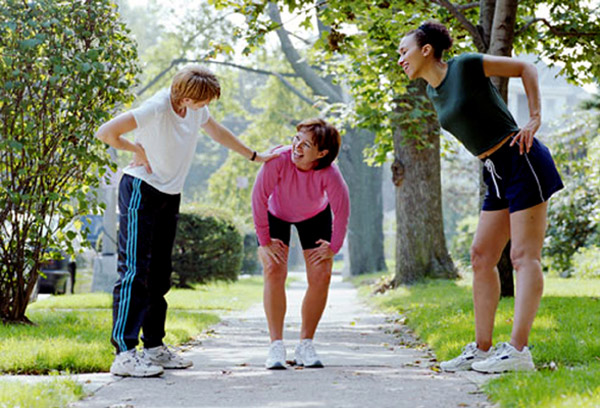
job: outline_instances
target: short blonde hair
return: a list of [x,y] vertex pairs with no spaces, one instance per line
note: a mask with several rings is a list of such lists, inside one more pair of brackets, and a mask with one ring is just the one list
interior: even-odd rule
[[171,96],[175,103],[179,103],[183,98],[189,98],[196,102],[200,101],[218,99],[221,91],[219,82],[216,76],[210,71],[198,65],[188,65],[177,72],[173,79],[171,87]]

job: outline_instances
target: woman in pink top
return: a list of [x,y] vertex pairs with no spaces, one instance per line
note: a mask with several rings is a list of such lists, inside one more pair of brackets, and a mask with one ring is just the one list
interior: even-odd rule
[[306,263],[308,287],[302,306],[302,322],[299,345],[295,348],[295,364],[307,367],[319,367],[323,366],[313,347],[312,340],[326,303],[332,270],[333,256],[340,250],[345,236],[349,214],[349,200],[348,189],[338,168],[333,162],[339,152],[341,139],[337,129],[321,119],[310,119],[300,123],[291,145],[277,149],[280,156],[265,164],[258,173],[252,194],[253,217],[260,246],[258,253],[263,266],[264,284],[264,305],[271,341],[266,367],[270,369],[285,369],[286,354],[282,339],[286,304],[285,285],[291,225],[296,225]]

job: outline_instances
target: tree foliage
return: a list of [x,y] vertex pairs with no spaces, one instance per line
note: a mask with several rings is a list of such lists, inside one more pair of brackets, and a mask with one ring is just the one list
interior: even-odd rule
[[40,0],[33,2],[5,0],[0,8],[0,166],[0,313],[2,321],[26,321],[25,310],[41,264],[48,255],[47,249],[64,247],[73,253],[73,242],[79,233],[67,228],[72,221],[83,215],[98,212],[94,190],[111,161],[104,148],[93,136],[97,127],[108,118],[112,107],[132,101],[128,91],[134,84],[137,71],[135,47],[123,25],[119,23],[114,5],[108,0],[94,0],[67,2]]
[[548,232],[544,250],[549,269],[560,272],[563,276],[570,276],[573,272],[572,258],[579,249],[594,246],[600,246],[600,165],[600,133],[598,127],[588,125],[593,122],[593,114],[581,112],[569,119],[566,124],[552,134],[549,143],[566,188],[551,200],[548,212]]

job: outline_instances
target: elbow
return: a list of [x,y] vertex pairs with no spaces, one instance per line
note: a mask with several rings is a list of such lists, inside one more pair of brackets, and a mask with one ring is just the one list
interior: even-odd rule
[[95,134],[95,137],[101,141],[105,143],[109,142],[108,141],[108,133],[106,130],[106,125],[104,124],[105,125],[101,125]]
[[535,65],[531,63],[526,63],[524,67],[522,75],[525,77],[526,76],[537,81],[538,73],[537,69]]

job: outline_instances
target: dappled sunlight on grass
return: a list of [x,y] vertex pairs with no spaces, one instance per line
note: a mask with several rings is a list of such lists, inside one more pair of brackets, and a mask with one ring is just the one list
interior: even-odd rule
[[261,301],[263,282],[262,277],[252,277],[243,279],[233,283],[219,282],[210,283],[205,285],[197,285],[192,289],[172,289],[166,296],[170,309],[188,309],[211,310],[242,310],[253,304]]
[[[74,373],[108,371],[114,355],[114,348],[110,342],[112,326],[112,295],[107,293],[91,293],[68,296],[54,296],[30,305],[27,315],[36,325],[0,325],[0,372],[9,373],[38,374],[56,371],[66,371]],[[217,282],[204,285],[199,285],[193,289],[174,289],[166,296],[170,305],[167,317],[165,343],[176,345],[189,341],[220,320],[216,314],[202,312],[212,310],[240,310],[260,301],[262,296],[262,277],[253,277],[230,283]]]
[[[600,282],[555,278],[546,278],[546,290],[532,330],[530,345],[538,372],[509,374],[492,381],[486,387],[486,392],[503,407],[543,407],[600,406],[600,393],[597,385],[600,374],[600,297]],[[433,348],[439,361],[455,357],[467,343],[474,341],[474,319],[472,299],[471,276],[467,276],[456,281],[441,280],[425,282],[388,291],[384,294],[371,296],[369,291],[359,290],[372,303],[385,312],[404,314],[407,323],[423,341]],[[494,343],[510,340],[514,314],[514,298],[504,298],[499,302],[494,329]],[[555,372],[546,369],[551,363],[559,369]]]
[[67,406],[70,403],[79,400],[84,394],[82,386],[74,381],[69,379],[53,379],[48,381],[32,384],[25,384],[15,381],[0,380],[0,407],[26,407],[47,408],[54,408]]
[[27,310],[50,309],[54,308],[61,309],[81,309],[85,308],[96,309],[106,309],[112,307],[112,294],[106,293],[88,293],[84,294],[78,294],[62,296],[54,296],[32,303]]
[[489,394],[493,402],[500,402],[502,407],[570,407],[596,407],[600,405],[600,387],[597,382],[600,377],[600,363],[596,362],[588,365],[571,368],[560,368],[556,371],[542,370],[536,372],[507,374],[491,381],[484,386],[485,391]]

